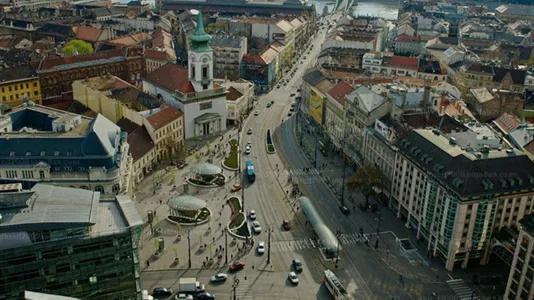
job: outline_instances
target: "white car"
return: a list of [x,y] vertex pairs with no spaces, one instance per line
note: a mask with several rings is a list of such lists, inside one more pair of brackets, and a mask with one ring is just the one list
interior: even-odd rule
[[258,221],[254,221],[252,224],[254,232],[257,234],[261,233],[261,226],[259,222]]
[[296,273],[294,272],[290,272],[288,276],[288,277],[291,282],[292,283],[296,285],[299,283],[299,279]]
[[256,214],[254,210],[250,210],[249,214],[249,218],[252,220],[256,220]]
[[254,114],[255,116],[259,116],[260,112],[259,110],[256,110]]
[[251,152],[251,150],[248,146],[245,150],[245,154],[249,155]]
[[262,241],[258,243],[257,250],[258,254],[264,254],[265,252],[265,243]]
[[182,294],[179,294],[175,295],[175,299],[178,300],[184,299],[187,300],[192,300],[194,299],[192,295],[186,294],[180,293]]
[[211,277],[211,282],[222,282],[227,280],[227,274],[223,273],[218,273],[220,274],[217,274]]

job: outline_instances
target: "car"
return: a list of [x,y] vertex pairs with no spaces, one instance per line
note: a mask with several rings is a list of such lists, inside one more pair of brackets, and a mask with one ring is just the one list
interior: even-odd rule
[[292,106],[290,109],[290,112],[292,112],[292,114],[295,110],[294,106],[293,108]]
[[254,129],[250,128],[247,130],[247,134],[250,135],[252,134],[253,130]]
[[294,92],[290,93],[290,97],[294,97],[296,94],[297,93]]
[[213,294],[211,294],[207,292],[203,292],[201,293],[197,296],[197,300],[215,300],[215,295]]
[[293,267],[296,272],[302,272],[303,268],[301,261],[297,259],[294,259],[292,262]]
[[174,300],[192,300],[195,298],[192,295],[188,294],[181,293],[176,295],[175,296]]
[[234,184],[231,189],[231,192],[236,192],[242,189],[242,188],[241,184]]
[[283,221],[282,225],[285,230],[290,230],[291,228],[291,226],[289,220],[283,220]]
[[229,270],[233,271],[237,271],[243,269],[245,265],[244,263],[239,261],[236,261],[229,266]]
[[255,221],[252,223],[253,231],[257,234],[261,233],[261,226],[259,222],[257,221]]
[[350,214],[350,211],[348,207],[344,205],[340,207],[341,210],[343,214],[348,215]]
[[251,145],[249,145],[247,144],[245,148],[245,150],[251,150]]
[[297,285],[299,283],[299,279],[296,273],[294,272],[290,272],[288,276],[288,278],[292,284]]
[[269,108],[273,105],[271,103],[267,103],[266,107]]
[[296,90],[298,91],[296,92],[300,93],[301,89],[300,88]]
[[246,147],[247,146],[251,147],[251,141],[247,141]]
[[251,153],[251,149],[250,148],[246,148],[245,150],[245,154],[248,155]]
[[274,100],[271,100],[270,104],[271,102],[272,106],[274,104]]
[[290,117],[292,116],[292,112],[290,111],[289,111],[287,116]]
[[277,89],[281,88],[280,87],[280,85],[277,85]]
[[260,254],[264,254],[265,252],[265,243],[262,241],[260,241],[257,246],[257,253]]
[[228,274],[223,273],[219,273],[211,277],[211,282],[222,282],[226,281],[228,276],[226,275]]
[[250,220],[256,220],[256,214],[254,210],[250,210],[249,212],[249,216]]
[[255,116],[259,116],[260,112],[259,110],[256,110],[254,114]]
[[172,290],[171,288],[163,287],[158,287],[153,290],[153,295],[162,296],[167,296],[172,294]]
[[287,86],[287,83],[284,82],[283,86]]

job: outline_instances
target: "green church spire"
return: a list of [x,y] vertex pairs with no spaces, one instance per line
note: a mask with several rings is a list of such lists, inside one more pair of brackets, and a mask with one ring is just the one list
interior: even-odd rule
[[211,40],[211,36],[205,32],[203,23],[202,14],[199,10],[197,17],[197,27],[195,32],[189,36],[189,40],[191,41],[191,50],[198,52],[207,51],[211,50],[211,49],[208,44]]

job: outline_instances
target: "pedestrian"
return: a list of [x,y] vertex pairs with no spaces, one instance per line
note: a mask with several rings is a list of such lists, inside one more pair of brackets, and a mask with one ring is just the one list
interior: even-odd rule
[[[219,221],[219,228],[223,227],[222,226],[222,225]],[[222,213],[221,212],[221,214],[222,214]]]
[[215,237],[213,237],[213,244],[215,241]]

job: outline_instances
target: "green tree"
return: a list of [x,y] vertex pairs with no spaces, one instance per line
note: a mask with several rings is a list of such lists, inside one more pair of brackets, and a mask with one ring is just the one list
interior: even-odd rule
[[367,208],[369,205],[369,198],[374,195],[376,195],[378,190],[383,188],[384,180],[383,175],[380,169],[375,166],[371,164],[365,164],[362,168],[358,169],[355,174],[348,178],[348,182],[346,184],[347,189],[350,191],[360,190],[360,192],[364,195],[365,199],[365,204]]
[[169,170],[169,171],[171,178],[172,183],[175,184],[176,182],[176,173],[175,168],[171,167]]
[[218,31],[228,33],[224,24],[212,23],[208,25],[205,28],[206,33],[211,34],[218,32]]
[[159,251],[159,243],[158,239],[154,239],[153,242],[153,243],[154,246],[157,254]]
[[195,155],[194,154],[196,160],[198,161],[200,158],[200,153],[196,152]]
[[92,45],[84,41],[80,40],[72,40],[62,49],[62,53],[67,56],[72,56],[74,53],[76,49],[79,54],[90,54],[94,52]]

